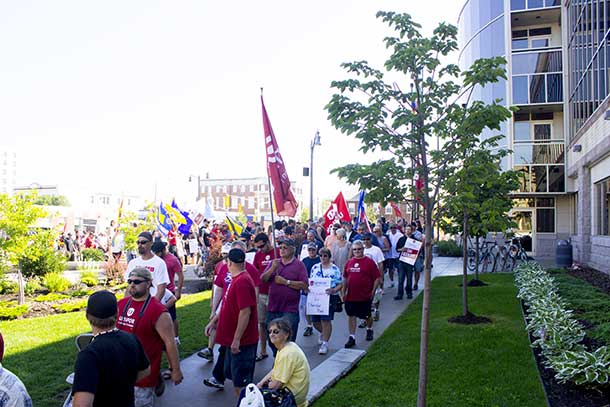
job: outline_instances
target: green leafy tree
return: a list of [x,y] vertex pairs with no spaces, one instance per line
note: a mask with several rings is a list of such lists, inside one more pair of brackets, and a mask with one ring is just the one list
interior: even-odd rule
[[[40,207],[33,204],[36,198],[35,194],[9,196],[5,194],[0,194],[0,271],[4,272],[12,265],[17,266],[20,259],[27,248],[30,239],[29,232],[37,220],[46,216],[46,212]],[[23,277],[20,269],[17,268],[18,272],[19,286],[19,304],[23,304],[25,299]]]
[[60,273],[64,271],[66,264],[66,259],[64,255],[55,249],[54,244],[55,234],[51,231],[38,229],[30,233],[28,237],[28,243],[25,249],[19,257],[18,263],[19,269],[25,277],[43,277],[49,273]]
[[55,206],[71,206],[66,196],[60,195],[55,196],[47,195],[40,195],[34,200],[34,204],[38,205]]
[[[385,79],[382,71],[371,67],[365,60],[341,64],[351,78],[332,82],[331,86],[337,91],[326,106],[332,125],[347,135],[355,136],[361,143],[361,152],[368,154],[380,151],[382,158],[370,164],[352,164],[333,170],[341,177],[367,191],[369,202],[403,201],[409,193],[422,204],[425,229],[425,257],[418,395],[418,407],[426,406],[427,370],[430,297],[430,269],[434,227],[442,213],[440,206],[445,181],[458,169],[468,150],[477,144],[479,136],[485,128],[500,130],[500,124],[510,117],[511,113],[497,100],[490,104],[470,100],[474,88],[506,78],[503,58],[480,59],[462,73],[456,64],[443,64],[440,59],[457,50],[457,27],[444,23],[439,24],[430,37],[423,37],[419,30],[421,26],[413,21],[410,15],[391,12],[380,12],[376,15],[396,31],[384,40],[391,54],[385,63],[385,69],[395,80]],[[417,173],[422,189],[413,190],[411,181]],[[429,144],[438,139],[441,148],[433,150]]]
[[[469,314],[467,285],[467,244],[469,236],[476,236],[476,244],[475,259],[478,259],[478,241],[480,237],[484,237],[490,232],[505,231],[514,225],[508,214],[512,206],[510,193],[518,188],[518,173],[514,171],[501,171],[500,160],[508,154],[507,150],[495,150],[497,138],[490,138],[475,148],[468,151],[461,168],[449,177],[445,183],[446,194],[445,203],[445,216],[440,222],[442,228],[446,231],[462,234],[463,250],[462,312],[465,317]],[[478,280],[478,261],[475,260],[475,280]]]
[[307,207],[303,208],[302,207],[300,218],[301,223],[306,223],[309,219],[309,208]]
[[145,231],[153,232],[157,229],[156,214],[152,204],[148,204],[145,208],[145,218],[141,220],[135,212],[124,212],[120,220],[120,230],[124,235],[124,246],[126,250],[134,251],[138,248],[136,242],[139,234]]

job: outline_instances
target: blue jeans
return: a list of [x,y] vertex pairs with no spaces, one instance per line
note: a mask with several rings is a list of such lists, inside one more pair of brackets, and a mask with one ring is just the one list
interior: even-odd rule
[[405,286],[405,277],[406,279],[406,289],[407,297],[412,297],[412,290],[413,282],[412,280],[414,268],[413,266],[401,261],[398,261],[398,284],[397,297],[402,298],[404,294]]
[[[298,333],[299,315],[298,311],[294,313],[288,312],[273,312],[267,311],[266,320],[266,329],[268,330],[270,322],[278,318],[283,318],[288,320],[292,330],[292,334],[290,338],[291,341],[296,341],[297,331]],[[268,333],[267,334],[268,342],[272,350],[274,356],[276,355],[277,349],[270,340]]]

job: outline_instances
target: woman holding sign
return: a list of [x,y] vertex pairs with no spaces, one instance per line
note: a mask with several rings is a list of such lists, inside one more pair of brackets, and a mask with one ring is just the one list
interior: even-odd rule
[[342,287],[342,272],[335,264],[331,263],[331,251],[327,248],[323,248],[319,250],[321,262],[314,265],[311,270],[311,278],[319,278],[330,279],[330,287],[325,291],[329,296],[329,311],[327,315],[312,315],[311,318],[314,326],[319,333],[320,331],[319,344],[320,342],[319,354],[324,355],[328,353],[328,342],[332,333],[332,321],[334,317],[335,308],[340,301],[339,293]]

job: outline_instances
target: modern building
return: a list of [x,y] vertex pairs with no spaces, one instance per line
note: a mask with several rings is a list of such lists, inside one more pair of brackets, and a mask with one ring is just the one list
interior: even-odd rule
[[467,0],[459,16],[460,67],[466,70],[477,58],[503,56],[507,61],[507,79],[475,91],[475,98],[489,102],[500,97],[507,106],[515,106],[520,109],[503,125],[502,132],[505,136],[501,145],[514,151],[502,165],[520,172],[521,187],[513,194],[514,206],[511,213],[518,225],[517,234],[531,237],[527,250],[538,258],[553,257],[558,239],[572,238],[575,260],[610,273],[610,236],[609,220],[610,194],[610,47],[608,36],[610,32],[610,2],[601,0]]
[[[223,213],[228,212],[236,213],[241,212],[250,220],[259,221],[264,220],[269,221],[271,217],[269,202],[269,185],[266,177],[256,177],[254,178],[227,178],[221,179],[199,178],[198,199],[207,199],[213,210]],[[299,211],[303,208],[303,190],[295,182],[291,182],[291,189],[298,203]]]

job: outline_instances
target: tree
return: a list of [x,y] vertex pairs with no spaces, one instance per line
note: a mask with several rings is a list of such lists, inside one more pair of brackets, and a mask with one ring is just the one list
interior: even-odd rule
[[[10,197],[5,194],[0,194],[0,271],[4,273],[11,265],[17,266],[20,258],[23,256],[31,239],[30,233],[34,225],[37,220],[46,216],[46,212],[40,206],[35,206],[34,202],[36,198],[36,194],[24,195],[17,195]],[[19,284],[19,304],[24,304],[24,285],[21,270],[17,268]]]
[[145,215],[145,219],[140,219],[136,213],[132,212],[124,212],[120,220],[120,230],[124,235],[124,246],[126,250],[135,251],[137,248],[136,242],[139,234],[145,231],[154,232],[157,226],[156,215],[152,204],[148,204],[144,209]]
[[302,208],[300,218],[301,223],[305,224],[309,219],[309,208]]
[[[447,192],[445,204],[445,216],[440,222],[442,229],[455,233],[462,232],[463,252],[462,316],[469,316],[467,283],[467,244],[469,235],[477,236],[475,258],[478,259],[478,240],[489,232],[506,230],[514,225],[507,212],[512,208],[510,193],[518,188],[518,173],[514,171],[502,171],[500,164],[501,159],[507,155],[508,151],[503,149],[495,150],[497,146],[496,138],[490,138],[467,152],[462,167],[448,178],[445,184],[445,188]],[[475,280],[478,281],[478,261],[475,259]]]
[[[332,125],[347,135],[354,135],[362,144],[360,150],[365,153],[381,151],[384,157],[371,164],[352,164],[333,170],[341,177],[367,191],[370,200],[385,204],[389,201],[403,201],[409,191],[420,202],[423,209],[425,229],[425,257],[418,396],[418,407],[426,406],[427,370],[430,297],[430,269],[434,226],[442,214],[441,206],[444,181],[457,170],[467,151],[478,143],[478,137],[485,128],[500,130],[500,123],[511,117],[511,112],[501,105],[499,99],[490,104],[470,100],[475,87],[485,85],[506,77],[503,58],[480,59],[462,73],[456,64],[444,64],[439,60],[457,49],[457,27],[444,23],[439,24],[430,37],[423,37],[418,30],[422,27],[413,21],[410,15],[379,11],[376,15],[396,31],[395,36],[386,37],[384,41],[391,53],[385,64],[386,71],[408,83],[408,90],[403,90],[404,85],[384,80],[384,72],[371,67],[365,60],[341,64],[353,76],[348,79],[332,82],[331,86],[337,91],[326,106]],[[413,190],[410,184],[417,173],[422,187]],[[442,148],[431,151],[429,142],[438,139]]]
[[40,195],[35,198],[34,204],[38,205],[51,206],[71,206],[68,200],[65,196],[61,195],[56,196],[46,195]]

